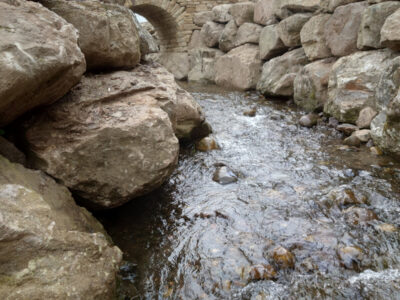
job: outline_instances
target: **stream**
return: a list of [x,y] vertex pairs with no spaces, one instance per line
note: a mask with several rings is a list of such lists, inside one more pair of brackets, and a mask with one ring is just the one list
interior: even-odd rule
[[[253,92],[227,91],[216,87],[185,84],[184,88],[190,91],[203,108],[214,132],[213,136],[222,149],[206,152],[197,151],[193,145],[182,146],[179,164],[175,172],[161,188],[151,194],[111,211],[99,213],[98,217],[114,241],[124,253],[125,263],[121,269],[120,299],[392,299],[400,299],[400,164],[388,156],[375,156],[364,146],[358,149],[343,147],[341,134],[324,124],[310,129],[298,126],[298,120],[304,112],[286,102],[268,101]],[[220,165],[227,165],[238,177],[238,181],[225,186],[213,181],[213,174]],[[250,117],[242,113],[257,108],[256,116]]]

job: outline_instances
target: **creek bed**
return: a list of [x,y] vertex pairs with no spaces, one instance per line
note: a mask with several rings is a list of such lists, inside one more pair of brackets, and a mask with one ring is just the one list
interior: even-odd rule
[[[128,299],[359,299],[400,299],[400,165],[389,157],[372,155],[367,148],[343,150],[341,134],[323,125],[308,129],[297,125],[301,112],[297,108],[282,102],[265,101],[254,92],[225,91],[213,86],[184,85],[202,106],[214,131],[213,135],[222,150],[206,152],[197,152],[192,144],[182,148],[178,167],[167,183],[160,189],[125,206],[99,215],[107,231],[124,253],[126,262],[122,268],[121,297]],[[213,173],[223,163],[238,175],[239,181],[222,186],[213,181]],[[276,261],[273,255],[278,246],[284,248],[294,255],[294,266],[285,266]],[[275,270],[273,278],[254,276],[254,267],[261,268],[268,266]],[[255,118],[242,114],[255,107],[257,111]]]

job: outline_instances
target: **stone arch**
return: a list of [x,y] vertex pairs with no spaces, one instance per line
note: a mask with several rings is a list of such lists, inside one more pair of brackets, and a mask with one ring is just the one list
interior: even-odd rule
[[160,39],[160,50],[163,52],[180,52],[185,51],[190,38],[190,33],[184,28],[185,26],[186,6],[180,4],[175,0],[135,0],[130,2],[127,6],[136,13],[146,18],[154,27]]

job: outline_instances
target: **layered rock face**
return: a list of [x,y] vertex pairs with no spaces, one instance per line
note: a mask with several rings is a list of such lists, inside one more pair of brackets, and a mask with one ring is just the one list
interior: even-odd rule
[[172,75],[159,65],[143,65],[131,71],[121,71],[100,75],[89,75],[84,77],[79,85],[65,97],[26,124],[27,129],[26,138],[30,146],[32,164],[37,168],[41,169],[61,181],[94,208],[109,208],[121,205],[160,186],[174,169],[178,158],[179,146],[177,137],[189,137],[194,130],[202,125],[204,117],[199,106],[189,94],[177,86]]
[[40,171],[34,171],[26,169],[20,165],[12,163],[0,156],[0,201],[2,209],[0,215],[0,271],[1,275],[0,298],[5,299],[114,299],[116,286],[116,273],[122,258],[122,253],[117,247],[113,247],[102,227],[87,210],[76,205],[68,190]]
[[[372,138],[388,152],[396,153],[395,141],[398,127],[392,119],[386,117],[388,108],[400,89],[400,39],[399,35],[400,13],[400,1],[309,0],[305,1],[293,0],[258,0],[253,4],[244,2],[228,5],[220,5],[213,8],[213,20],[220,30],[213,37],[212,51],[218,48],[226,53],[219,58],[214,68],[216,84],[240,89],[253,88],[255,77],[249,78],[247,74],[253,74],[255,63],[261,60],[262,72],[257,83],[257,88],[265,97],[294,98],[295,103],[307,111],[322,111],[336,122],[352,123],[353,128],[368,129],[374,117],[386,126],[386,147],[381,134],[372,134]],[[248,47],[257,47],[258,43],[259,57],[252,59],[253,53],[242,51]],[[203,43],[201,53],[214,53]],[[355,133],[357,139],[366,139],[363,131]],[[212,68],[208,67],[207,78],[212,78]],[[202,64],[198,63],[193,67],[195,74]],[[245,75],[249,83],[243,84]],[[198,52],[188,55],[195,57]],[[249,21],[252,14],[254,21]],[[376,129],[384,126],[376,125]]]
[[52,0],[42,0],[41,3],[59,15],[79,30],[79,45],[86,58],[88,69],[132,68],[139,63],[141,55],[139,37],[131,12],[126,8],[116,5],[92,1],[74,1]]
[[39,4],[29,1],[15,0],[13,1],[0,1],[0,126],[4,126],[35,107],[52,103],[66,94],[80,79],[86,68],[85,59],[77,43],[78,37],[77,30],[62,18],[46,9]]

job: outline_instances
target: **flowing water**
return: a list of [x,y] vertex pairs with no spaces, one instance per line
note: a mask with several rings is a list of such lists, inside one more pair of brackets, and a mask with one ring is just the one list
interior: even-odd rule
[[[182,148],[178,168],[166,184],[157,191],[120,208],[99,216],[114,241],[124,252],[126,263],[122,268],[121,295],[130,295],[121,299],[371,299],[400,299],[400,165],[389,157],[375,157],[367,148],[353,149],[343,148],[340,134],[324,125],[309,129],[296,125],[301,112],[289,104],[263,100],[255,93],[224,91],[217,88],[188,85],[184,87],[191,91],[204,110],[221,150],[206,152],[197,152],[192,144]],[[223,163],[238,175],[239,179],[235,184],[221,185],[212,180],[214,171]],[[294,255],[288,260],[295,263],[286,265],[273,254],[277,247],[283,247]],[[256,107],[258,112],[255,117],[244,116],[243,112]],[[270,276],[263,276],[263,268],[276,271]]]

